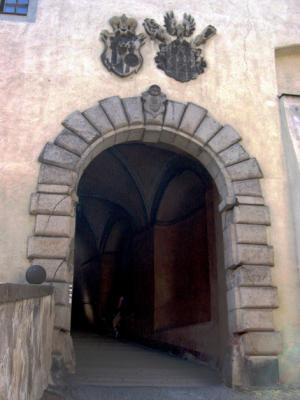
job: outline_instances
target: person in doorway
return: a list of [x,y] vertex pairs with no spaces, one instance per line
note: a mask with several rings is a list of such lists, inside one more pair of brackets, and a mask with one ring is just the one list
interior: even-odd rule
[[120,328],[122,317],[122,311],[124,303],[124,296],[120,296],[120,298],[119,298],[116,312],[115,316],[113,318],[112,322],[113,334],[115,338],[118,338],[120,330]]

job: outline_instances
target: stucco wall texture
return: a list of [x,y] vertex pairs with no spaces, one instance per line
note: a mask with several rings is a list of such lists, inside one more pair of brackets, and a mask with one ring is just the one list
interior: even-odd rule
[[[28,263],[26,257],[27,237],[32,233],[34,219],[28,213],[30,195],[36,188],[39,164],[37,159],[45,143],[54,139],[60,130],[60,122],[75,109],[84,110],[102,98],[115,95],[123,97],[138,95],[152,84],[157,83],[170,99],[186,102],[193,102],[207,109],[218,121],[232,125],[242,136],[245,147],[251,155],[257,158],[264,174],[263,185],[264,197],[271,211],[272,225],[270,238],[275,250],[274,285],[278,286],[280,307],[275,313],[275,327],[282,332],[284,349],[280,359],[280,377],[282,382],[297,382],[300,378],[300,368],[294,368],[300,361],[300,289],[294,241],[294,233],[290,213],[287,181],[280,130],[275,63],[275,48],[297,44],[300,28],[300,4],[298,0],[209,0],[182,2],[171,0],[134,1],[126,0],[121,2],[111,1],[39,0],[36,21],[31,23],[1,21],[0,28],[0,133],[1,152],[0,169],[0,223],[1,229],[0,252],[0,281],[22,282]],[[195,80],[183,84],[168,77],[155,67],[154,58],[159,46],[149,40],[142,49],[144,64],[139,73],[126,79],[119,78],[107,71],[98,59],[104,46],[98,40],[101,29],[109,29],[108,18],[124,13],[137,19],[139,23],[138,32],[143,32],[142,22],[145,17],[154,18],[162,24],[164,13],[172,9],[180,19],[184,12],[190,13],[196,18],[198,34],[208,24],[214,25],[219,32],[206,44],[204,53],[208,64],[207,71]]]

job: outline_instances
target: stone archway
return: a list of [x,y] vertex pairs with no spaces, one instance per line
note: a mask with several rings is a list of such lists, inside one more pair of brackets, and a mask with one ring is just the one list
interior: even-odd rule
[[32,194],[30,212],[36,216],[34,235],[28,240],[28,257],[33,263],[43,265],[47,272],[47,280],[55,286],[56,308],[54,346],[53,352],[59,355],[70,368],[73,360],[70,351],[70,316],[69,285],[72,281],[72,251],[75,225],[74,208],[76,200],[76,186],[85,168],[95,157],[106,149],[117,144],[135,141],[166,144],[184,151],[199,161],[208,171],[215,183],[222,201],[218,207],[222,217],[224,248],[224,264],[226,278],[229,332],[231,341],[228,345],[228,355],[223,368],[223,378],[232,386],[270,385],[278,382],[278,361],[277,356],[280,351],[280,335],[274,330],[272,310],[278,307],[276,289],[272,284],[270,268],[273,264],[273,251],[267,240],[267,228],[270,224],[270,216],[263,197],[259,181],[263,175],[256,160],[250,157],[241,144],[241,136],[229,125],[223,126],[211,117],[206,110],[192,103],[185,104],[166,99],[157,86],[140,96],[120,99],[116,96],[104,99],[84,112],[75,111],[62,122],[64,128],[52,143],[47,143],[39,158],[41,165],[36,194]]

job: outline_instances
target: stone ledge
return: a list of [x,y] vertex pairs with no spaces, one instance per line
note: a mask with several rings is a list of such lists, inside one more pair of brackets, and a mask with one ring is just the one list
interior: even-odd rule
[[33,298],[38,298],[48,296],[53,294],[53,287],[49,286],[45,286],[25,284],[5,283],[0,283],[0,304],[2,304],[20,301]]

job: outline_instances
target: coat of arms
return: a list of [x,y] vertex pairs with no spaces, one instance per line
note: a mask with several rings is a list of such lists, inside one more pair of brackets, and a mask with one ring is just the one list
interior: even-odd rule
[[121,77],[127,77],[133,73],[137,73],[141,66],[143,61],[140,51],[140,47],[144,44],[146,38],[144,34],[140,34],[136,35],[137,21],[133,18],[127,18],[125,14],[120,17],[112,17],[109,21],[114,31],[109,33],[106,29],[101,32],[100,37],[105,45],[105,49],[101,56],[101,59],[106,68]]
[[[143,24],[146,31],[150,38],[161,42],[159,46],[159,51],[155,59],[158,68],[164,70],[167,75],[181,82],[186,82],[192,79],[196,79],[199,74],[203,73],[207,65],[202,55],[202,51],[201,46],[216,33],[216,28],[211,25],[207,26],[204,30],[191,41],[187,41],[186,38],[192,36],[195,30],[196,26],[194,18],[190,15],[184,14],[182,23],[178,24],[172,10],[164,16],[164,25],[166,29],[163,28],[152,19],[145,19]],[[177,38],[174,40],[168,36],[168,34]]]

